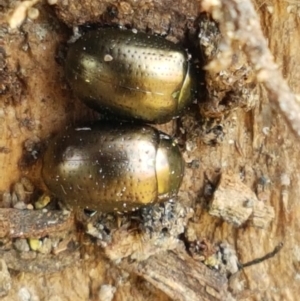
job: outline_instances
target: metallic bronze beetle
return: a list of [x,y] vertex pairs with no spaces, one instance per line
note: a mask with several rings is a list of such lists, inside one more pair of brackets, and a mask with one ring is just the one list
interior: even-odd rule
[[134,33],[129,30],[114,29],[110,28],[89,32],[75,42],[69,49],[66,60],[66,76],[75,94],[80,99],[92,108],[125,118],[133,118],[152,123],[164,123],[179,115],[183,108],[187,106],[191,99],[191,91],[192,85],[191,68],[186,51],[179,46],[158,36],[153,36],[143,33]]
[[105,212],[134,210],[142,206],[168,199],[177,194],[183,175],[184,163],[178,147],[170,137],[149,126],[143,126],[124,123],[120,124],[110,124],[99,122],[89,127],[69,129],[52,140],[45,154],[42,175],[47,186],[56,196],[72,205]]

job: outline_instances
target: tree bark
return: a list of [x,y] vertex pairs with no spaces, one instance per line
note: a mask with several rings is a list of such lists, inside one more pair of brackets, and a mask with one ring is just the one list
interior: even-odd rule
[[[179,123],[185,132],[185,149],[183,154],[187,164],[184,181],[179,194],[184,206],[193,208],[193,214],[184,223],[185,233],[192,233],[197,241],[206,240],[215,246],[225,241],[233,247],[244,268],[228,279],[222,274],[207,267],[177,240],[179,232],[169,239],[159,241],[159,247],[149,250],[154,243],[149,237],[141,239],[142,254],[149,252],[150,256],[131,258],[132,251],[117,252],[132,244],[130,233],[120,235],[116,244],[99,246],[94,240],[83,238],[74,255],[61,256],[56,260],[62,268],[46,271],[47,267],[55,265],[55,257],[39,267],[32,273],[26,271],[21,274],[22,264],[11,266],[17,255],[6,250],[0,252],[0,295],[4,301],[17,300],[24,296],[39,300],[113,300],[146,300],[247,300],[296,300],[300,293],[298,276],[300,267],[299,226],[300,205],[298,201],[300,182],[299,174],[300,164],[298,158],[300,117],[298,100],[300,75],[299,30],[299,5],[292,1],[236,1],[232,0],[206,1],[114,1],[58,1],[53,7],[44,2],[29,1],[25,4],[39,9],[39,18],[32,20],[27,18],[28,8],[14,2],[4,4],[0,16],[0,190],[3,208],[7,194],[12,195],[16,183],[24,176],[28,177],[39,192],[46,191],[41,176],[41,156],[48,139],[69,125],[82,124],[99,116],[74,97],[66,82],[60,55],[71,35],[71,27],[87,23],[113,26],[118,24],[143,31],[165,35],[174,42],[182,41],[187,46],[196,47],[196,57],[206,65],[204,77],[197,83],[206,85],[206,91],[198,94],[198,103],[176,124],[172,122],[160,128],[171,134],[177,133]],[[40,221],[31,224],[28,218],[25,229],[18,213],[7,214],[14,209],[0,208],[0,238],[15,239],[10,233],[23,233],[40,226],[38,233],[51,234]],[[215,33],[212,29],[207,48],[200,54],[198,46],[205,44],[198,35],[200,24],[199,18],[205,14],[220,24]],[[247,267],[247,263],[270,252],[283,241],[281,252],[266,260]],[[253,199],[257,207],[245,211],[241,200],[245,197]],[[231,203],[236,211],[243,210],[236,223],[231,222]],[[209,206],[218,203],[217,216],[210,215]],[[224,188],[222,180],[229,174],[233,174],[236,181],[228,181]],[[228,200],[227,209],[222,211],[222,204],[229,195],[234,199]],[[216,124],[222,128],[222,138],[214,129]],[[18,21],[21,27],[11,29]],[[192,36],[187,39],[186,31]],[[61,229],[70,224],[62,224]]]

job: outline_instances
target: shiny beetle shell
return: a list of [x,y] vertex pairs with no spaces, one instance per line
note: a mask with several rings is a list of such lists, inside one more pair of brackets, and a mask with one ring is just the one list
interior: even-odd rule
[[130,124],[109,124],[100,122],[89,127],[70,129],[59,135],[51,141],[44,157],[42,176],[49,189],[59,198],[74,206],[105,212],[134,210],[142,206],[171,198],[177,194],[183,176],[184,162],[178,147],[170,137],[149,126],[142,126]]
[[192,83],[190,65],[186,51],[179,46],[158,36],[153,36],[143,33],[134,33],[128,30],[122,30],[109,28],[89,32],[75,42],[69,49],[66,60],[66,76],[76,96],[91,107],[99,111],[104,111],[126,118],[133,118],[152,123],[164,123],[179,115],[183,108],[188,105],[191,99],[191,89]]

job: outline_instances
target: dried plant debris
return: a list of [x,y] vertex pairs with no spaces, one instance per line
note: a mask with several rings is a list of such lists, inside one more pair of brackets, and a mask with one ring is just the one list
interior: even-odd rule
[[217,270],[223,275],[230,276],[238,271],[240,265],[235,251],[231,245],[226,242],[219,242],[215,243],[205,238],[201,238],[197,237],[196,230],[197,224],[190,221],[187,226],[185,230],[185,244],[188,252],[195,261],[204,263],[207,266],[212,269]]
[[208,145],[215,145],[220,144],[224,141],[225,132],[224,128],[220,121],[216,119],[209,119],[203,118],[201,127],[201,131],[200,138],[202,142]]
[[[188,221],[193,215],[193,211],[182,205],[182,202],[170,200],[166,202],[145,207],[133,213],[119,215],[77,211],[76,217],[85,228],[87,233],[95,237],[97,245],[101,246],[105,255],[119,267],[141,277],[155,286],[172,298],[183,301],[188,300],[224,300],[227,295],[227,280],[225,271],[220,273],[219,267],[203,264],[203,261],[196,260],[186,252],[186,246],[182,236],[186,228]],[[217,256],[217,250],[212,247],[208,254]],[[189,274],[188,281],[183,281],[183,274]],[[220,259],[219,265],[223,264]],[[180,289],[176,286],[180,285]]]
[[240,178],[232,172],[223,172],[219,183],[212,197],[210,204],[209,214],[221,218],[237,227],[243,225],[247,220],[250,225],[259,228],[266,228],[275,217],[275,213],[273,207],[270,206],[259,200],[254,192],[240,180]]
[[[0,208],[0,256],[5,259],[9,267],[13,269],[19,265],[28,270],[26,266],[27,259],[30,261],[30,270],[37,269],[46,272],[53,271],[53,267],[48,271],[46,265],[41,264],[42,261],[48,262],[47,255],[50,261],[55,261],[55,256],[62,253],[67,255],[76,251],[78,247],[77,239],[73,232],[75,226],[74,221],[74,216],[69,212],[48,210],[22,210],[10,208]],[[60,263],[58,267],[65,267],[67,263]],[[36,258],[40,259],[33,264]],[[47,257],[39,256],[38,253]],[[18,263],[19,259],[23,262]]]
[[[40,272],[47,273],[61,270],[73,263],[79,260],[80,256],[77,239],[76,237],[68,232],[62,231],[64,232],[55,232],[43,238],[14,238],[10,240],[1,239],[0,257],[4,259],[10,269],[28,272]],[[26,210],[21,210],[11,209],[15,211],[24,211]]]
[[[251,64],[252,68],[255,72],[256,81],[263,85],[267,91],[269,99],[280,111],[293,132],[299,137],[300,135],[300,107],[296,97],[292,92],[285,81],[281,72],[276,64],[268,46],[268,42],[261,29],[259,17],[251,1],[240,1],[236,0],[222,1],[213,1],[206,0],[202,2],[202,9],[211,14],[215,21],[219,22],[219,28],[222,35],[221,46],[233,54],[236,53],[236,46],[240,49],[242,49],[247,61]],[[218,65],[229,56],[225,51],[215,58],[213,65]]]
[[254,107],[258,100],[258,94],[255,83],[254,73],[238,43],[234,44],[229,47],[223,42],[217,23],[212,20],[208,15],[202,14],[199,19],[199,33],[198,37],[204,65],[206,70],[205,77],[207,93],[205,101],[199,103],[202,116],[213,118],[219,118],[227,114],[237,107],[242,107],[248,110]]
[[254,259],[246,263],[241,263],[238,259],[236,251],[233,246],[226,241],[216,242],[218,243],[212,242],[205,238],[198,238],[196,234],[195,229],[196,224],[189,222],[188,226],[185,233],[186,245],[188,252],[192,258],[203,263],[213,269],[219,270],[221,274],[226,274],[228,278],[235,274],[240,270],[247,267],[260,263],[273,257],[281,250],[283,246],[283,242],[280,242],[274,249],[274,250],[266,254],[259,258]]
[[197,117],[191,114],[186,114],[180,118],[179,135],[179,144],[184,145],[187,152],[192,152],[197,150],[199,140],[205,144],[210,145],[215,145],[220,144],[223,142],[226,132],[222,123],[222,118],[203,118]]
[[179,234],[183,233],[188,220],[192,215],[193,211],[189,208],[185,208],[178,202],[169,201],[163,203],[145,207],[134,213],[126,215],[104,214],[98,213],[91,217],[90,220],[86,220],[82,215],[77,218],[86,225],[86,232],[98,239],[98,244],[102,246],[107,257],[114,261],[118,261],[126,257],[141,261],[158,252],[175,248],[183,244],[178,238]]
[[259,258],[254,259],[249,262],[242,264],[240,264],[240,268],[244,268],[247,267],[260,263],[273,257],[279,253],[277,252],[280,252],[284,245],[283,242],[280,242],[274,249],[274,250]]
[[190,242],[188,250],[192,257],[196,260],[202,262],[206,265],[213,268],[218,269],[219,269],[218,266],[220,262],[216,256],[215,257],[217,251],[216,247],[206,239],[201,239],[203,240],[195,240],[191,242]]
[[[79,212],[77,216],[85,226],[87,233],[97,238],[97,244],[101,246],[106,256],[123,269],[136,274],[140,276],[164,292],[173,299],[176,294],[176,300],[223,300],[227,293],[227,281],[226,274],[219,271],[214,267],[206,265],[187,254],[184,242],[181,236],[184,232],[188,221],[193,216],[193,211],[185,207],[178,201],[169,201],[163,203],[145,207],[131,214],[115,215],[117,214],[101,214],[89,212],[89,218]],[[189,274],[189,281],[183,281],[183,274]],[[212,248],[210,254],[216,254],[216,250]],[[181,283],[181,289],[177,289],[178,284]],[[179,291],[182,292],[177,296]]]
[[47,207],[47,209],[53,208],[57,208],[54,203],[50,204],[53,206],[47,206],[50,202],[50,198],[47,194],[43,194],[37,189],[35,187],[29,178],[25,177],[21,177],[20,180],[14,183],[10,191],[4,191],[2,194],[2,198],[0,198],[0,208],[9,208],[22,209],[20,210],[26,209],[30,210],[34,208],[38,209],[42,209]]
[[[77,238],[74,234],[75,227],[74,214],[66,210],[58,210],[58,208],[47,194],[40,195],[30,180],[24,176],[12,186],[11,192],[3,192],[0,204],[0,256],[5,259],[9,268],[25,271],[38,271],[49,272],[55,270],[55,266],[59,269],[64,268],[71,259],[79,256],[79,254],[72,256],[67,254],[77,251],[78,245]],[[63,255],[57,258],[57,264],[53,265],[55,261],[56,256],[62,253],[65,254],[67,259],[63,260]],[[51,263],[52,267],[47,266]]]
[[24,142],[23,149],[23,155],[19,161],[19,166],[22,170],[36,163],[40,156],[43,150],[43,145],[38,137],[33,137],[29,139],[28,139]]
[[21,179],[12,185],[12,187],[11,191],[6,191],[2,193],[2,199],[0,199],[0,208],[10,208],[12,207],[18,209],[31,209],[33,208],[30,202],[34,192],[34,187],[32,182],[28,178],[24,177],[21,178]]
[[190,222],[186,230],[185,236],[186,238],[186,244],[188,252],[195,261],[204,263],[208,267],[213,270],[218,271],[220,275],[226,276],[228,280],[228,291],[232,293],[232,295],[229,293],[225,296],[235,298],[232,300],[242,300],[247,294],[251,294],[251,291],[244,288],[242,278],[241,270],[252,265],[258,264],[275,256],[280,251],[283,246],[283,243],[279,243],[272,251],[259,258],[254,259],[246,263],[241,263],[238,258],[235,248],[226,241],[222,241],[217,243],[212,242],[206,239],[201,239],[196,236],[195,228],[195,224]]
[[213,301],[222,300],[227,300],[228,295],[227,286],[227,280],[226,276],[208,268],[203,264],[196,261],[185,252],[181,252],[177,250],[173,250],[154,255],[143,261],[130,262],[126,261],[122,262],[121,267],[142,277],[153,285],[167,294],[171,299],[183,301],[204,301],[208,300]]

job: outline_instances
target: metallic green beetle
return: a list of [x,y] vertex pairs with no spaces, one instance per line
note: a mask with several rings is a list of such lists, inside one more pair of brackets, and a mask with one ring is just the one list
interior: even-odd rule
[[153,36],[143,33],[134,33],[129,30],[114,29],[110,28],[89,32],[75,42],[69,49],[66,60],[66,76],[76,96],[92,108],[126,118],[133,118],[152,123],[164,123],[179,115],[183,108],[187,106],[191,99],[192,80],[190,63],[186,51],[178,45],[157,36]]
[[88,127],[80,128],[72,128],[61,134],[51,141],[44,157],[42,175],[47,186],[56,196],[74,206],[107,212],[117,211],[121,212],[134,210],[142,206],[168,199],[176,195],[182,180],[184,169],[184,162],[178,147],[170,137],[149,126],[143,126],[124,123],[120,124],[109,124],[100,122]]

